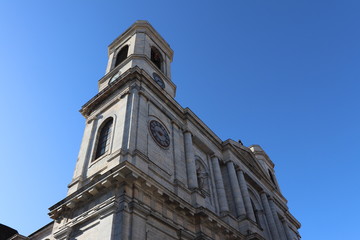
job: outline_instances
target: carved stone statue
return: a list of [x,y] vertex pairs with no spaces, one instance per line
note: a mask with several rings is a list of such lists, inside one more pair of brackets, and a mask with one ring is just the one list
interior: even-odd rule
[[199,189],[204,190],[206,190],[207,186],[207,182],[208,174],[202,165],[202,164],[197,161],[196,162],[196,172],[197,176],[198,184]]

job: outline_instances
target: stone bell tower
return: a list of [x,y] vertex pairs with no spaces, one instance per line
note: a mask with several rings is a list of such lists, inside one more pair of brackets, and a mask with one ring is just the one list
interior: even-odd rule
[[[171,80],[171,74],[170,69],[173,56],[173,52],[169,45],[156,31],[147,21],[138,21],[111,43],[108,48],[108,56],[109,58],[105,76],[98,81],[99,93],[92,99],[82,107],[81,112],[87,119],[87,123],[81,148],[77,164],[72,183],[69,186],[69,194],[74,192],[87,182],[93,174],[102,174],[98,170],[107,171],[119,163],[121,156],[119,151],[126,151],[130,149],[134,150],[135,146],[136,128],[137,120],[133,117],[139,113],[139,91],[144,80],[152,82],[144,84],[149,84],[167,98],[175,98],[176,86]],[[104,149],[104,154],[100,156],[96,156],[96,149],[99,145],[99,131],[104,121],[110,117],[112,122],[109,131],[106,135],[106,141]],[[98,160],[104,158],[114,158],[113,153],[118,153],[119,157],[117,163],[111,163],[111,161],[103,161],[100,165]],[[134,81],[134,77],[138,77],[142,75],[138,82]],[[103,100],[111,102],[107,104],[103,104]],[[132,79],[128,80],[131,75]]]
[[288,240],[301,239],[298,230],[300,224],[289,212],[286,199],[281,193],[275,177],[274,164],[259,145],[247,147],[230,139],[223,141],[188,108],[184,108],[175,101],[176,86],[171,79],[171,64],[173,57],[173,52],[169,45],[147,21],[137,21],[109,45],[108,52],[109,58],[105,76],[98,81],[99,92],[81,107],[80,113],[85,117],[85,129],[73,177],[68,187],[68,193],[65,198],[50,208],[50,217],[55,221],[33,234],[30,239],[85,240],[113,240],[117,239],[152,240],[162,239],[177,240],[203,239],[230,240]]
[[108,54],[109,58],[106,73],[107,74],[111,72],[112,77],[103,81],[99,80],[99,90],[101,90],[116,79],[123,73],[136,66],[146,71],[147,74],[155,79],[155,81],[174,99],[176,87],[171,80],[171,64],[173,57],[173,52],[168,43],[145,21],[138,21],[124,33],[112,42],[108,48]]

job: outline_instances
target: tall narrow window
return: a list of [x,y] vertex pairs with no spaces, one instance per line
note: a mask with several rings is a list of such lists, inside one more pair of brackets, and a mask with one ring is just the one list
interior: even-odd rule
[[110,118],[104,122],[103,126],[101,126],[100,132],[98,136],[96,148],[95,156],[94,160],[105,154],[108,150],[109,142],[110,142],[110,138],[113,122],[113,118]]
[[128,45],[127,45],[123,47],[118,53],[116,57],[115,67],[117,66],[127,58],[128,52]]
[[160,69],[158,70],[162,70],[161,66],[162,64],[162,56],[160,52],[157,48],[153,47],[151,49],[151,61]]

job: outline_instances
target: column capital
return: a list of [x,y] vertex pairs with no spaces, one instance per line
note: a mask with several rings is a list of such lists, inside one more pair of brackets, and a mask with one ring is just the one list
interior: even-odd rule
[[225,164],[226,163],[223,159],[219,158],[218,159],[219,163],[221,164]]
[[233,163],[233,164],[235,168],[235,165],[231,159],[226,159],[228,160],[223,160],[224,163],[227,164],[230,162]]
[[131,93],[135,93],[140,92],[138,91],[142,88],[136,83],[134,83],[130,85],[129,90]]
[[266,191],[265,193],[265,190],[261,189],[263,190],[259,191],[260,196],[261,195],[265,195],[267,198],[268,200],[269,196]]
[[[240,169],[240,171],[237,171],[237,175],[241,191],[243,196],[247,215],[253,222],[256,222],[256,218],[254,213],[255,211],[252,206],[250,196],[249,194],[247,184],[243,173]],[[237,168],[239,168],[238,165]]]
[[186,128],[184,129],[183,130],[183,134],[190,133],[191,135],[192,136],[193,136],[192,132],[188,129]]
[[219,200],[219,206],[221,215],[226,214],[229,212],[229,209],[226,196],[225,189],[222,177],[222,173],[221,172],[219,158],[215,155],[213,154],[211,157],[212,167],[213,165],[214,177],[217,195]]
[[272,196],[268,195],[267,196],[269,201],[274,202],[274,200]]
[[245,173],[243,169],[238,166],[237,169],[237,171],[243,174]]
[[237,217],[241,219],[246,215],[246,211],[244,203],[242,194],[240,188],[239,183],[235,169],[234,164],[231,160],[230,160],[226,162],[228,175],[229,175],[230,185],[232,190],[234,203],[235,203],[235,207],[237,215]]

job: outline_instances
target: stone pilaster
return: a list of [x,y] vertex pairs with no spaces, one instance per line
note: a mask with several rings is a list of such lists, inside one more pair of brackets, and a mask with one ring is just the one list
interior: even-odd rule
[[190,189],[194,189],[198,187],[197,177],[196,172],[195,158],[194,151],[193,147],[192,136],[191,132],[187,131],[185,131],[184,134],[185,150],[186,166],[187,172],[188,186]]
[[225,213],[229,211],[229,209],[226,197],[225,189],[221,172],[218,158],[216,156],[212,156],[211,158],[214,174],[216,189],[219,202],[220,212],[221,213]]
[[255,209],[252,209],[252,206],[249,193],[248,190],[245,178],[244,179],[244,174],[242,170],[238,170],[237,173],[239,183],[241,192],[243,197],[244,202],[246,211],[248,218],[255,222],[256,221],[254,213]]
[[[93,151],[92,144],[95,148],[95,144],[93,144],[93,141],[95,141],[95,134],[98,122],[97,119],[95,122],[93,119],[87,123],[88,125],[85,130],[79,155],[79,160],[76,167],[75,172],[76,176],[78,174],[78,170],[79,164],[81,167],[81,172],[79,178],[78,177],[79,182],[76,188],[69,189],[68,195],[78,189],[82,186],[82,181],[86,178],[86,174],[89,167],[89,162],[91,162],[92,152]],[[87,139],[87,141],[84,140]]]
[[246,214],[246,212],[244,204],[242,195],[240,189],[238,180],[236,174],[235,168],[233,162],[229,161],[226,163],[228,172],[230,179],[230,183],[232,191],[235,204],[236,212],[239,218],[244,217]]
[[135,84],[133,84],[130,88],[127,101],[126,114],[125,121],[124,134],[122,148],[131,152],[135,149],[136,137],[136,129],[138,112],[138,108],[139,96],[138,97],[139,87]]
[[269,227],[273,240],[279,240],[281,239],[279,235],[273,215],[270,207],[269,204],[267,196],[265,192],[263,192],[259,195],[261,195],[261,198],[265,212],[265,214]]

